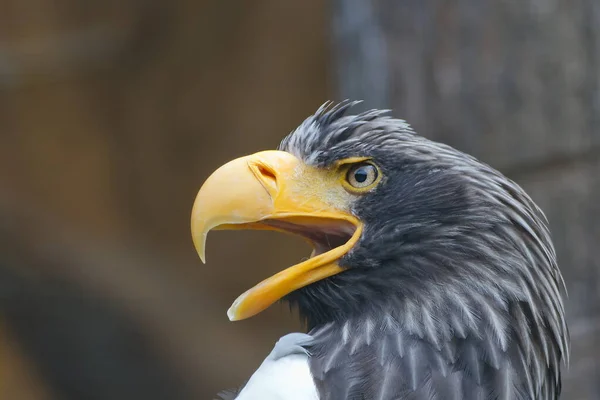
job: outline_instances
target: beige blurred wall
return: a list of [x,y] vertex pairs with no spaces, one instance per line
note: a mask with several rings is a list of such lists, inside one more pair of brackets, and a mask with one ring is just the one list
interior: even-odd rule
[[[236,296],[266,276],[307,254],[303,244],[270,234],[216,233],[208,242],[208,265],[200,265],[189,236],[189,213],[196,191],[209,173],[225,161],[247,153],[275,147],[281,138],[328,98],[328,44],[325,3],[313,0],[299,2],[139,1],[83,2],[79,1],[11,0],[0,5],[0,201],[1,241],[12,245],[0,246],[13,268],[28,282],[29,273],[49,279],[59,276],[91,298],[115,305],[130,322],[151,338],[151,348],[196,398],[208,398],[219,390],[241,383],[260,362],[280,335],[299,326],[284,307],[276,306],[251,320],[230,324],[225,311]],[[36,368],[37,353],[28,351],[7,321],[2,327],[3,366],[5,385],[0,386],[0,398],[51,398],[55,377]],[[7,307],[15,306],[7,297]]]

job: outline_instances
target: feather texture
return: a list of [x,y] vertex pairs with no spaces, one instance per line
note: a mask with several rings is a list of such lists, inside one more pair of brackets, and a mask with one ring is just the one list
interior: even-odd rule
[[351,157],[368,157],[379,166],[384,178],[376,189],[356,199],[352,212],[364,222],[363,235],[353,249],[339,261],[346,271],[292,293],[287,299],[298,306],[309,326],[315,341],[309,346],[311,371],[322,399],[557,399],[561,389],[560,368],[568,359],[568,331],[565,321],[561,290],[564,286],[544,213],[518,185],[491,167],[449,146],[431,141],[414,133],[405,121],[388,117],[383,110],[371,110],[358,115],[345,115],[355,102],[344,102],[337,105],[326,103],[282,141],[279,148],[303,159],[305,163],[324,169],[334,168],[335,161]]

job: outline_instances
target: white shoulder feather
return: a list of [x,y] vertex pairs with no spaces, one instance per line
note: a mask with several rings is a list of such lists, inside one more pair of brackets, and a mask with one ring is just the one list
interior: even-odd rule
[[298,333],[292,333],[281,338],[276,344],[273,350],[251,377],[236,399],[241,400],[318,400],[318,394],[310,370],[308,362],[309,354],[302,345],[313,339],[309,335]]

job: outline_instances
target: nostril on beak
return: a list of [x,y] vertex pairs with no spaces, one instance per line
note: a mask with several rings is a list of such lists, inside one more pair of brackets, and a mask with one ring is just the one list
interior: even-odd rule
[[271,170],[268,166],[262,165],[257,165],[257,171],[262,181],[273,189],[277,189],[277,179],[276,175],[273,170]]

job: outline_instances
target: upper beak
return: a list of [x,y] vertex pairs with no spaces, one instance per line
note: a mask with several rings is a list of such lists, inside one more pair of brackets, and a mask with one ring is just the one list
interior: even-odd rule
[[335,174],[307,166],[300,160],[289,153],[280,151],[265,151],[233,160],[217,169],[206,181],[199,191],[193,206],[191,221],[192,239],[199,255],[204,263],[206,236],[211,229],[267,229],[297,234],[308,240],[315,249],[310,259],[290,267],[261,282],[241,295],[228,310],[230,320],[239,320],[255,315],[286,295],[309,284],[336,274],[343,270],[336,261],[349,251],[358,240],[362,230],[361,222],[349,212],[349,197],[341,188]]

